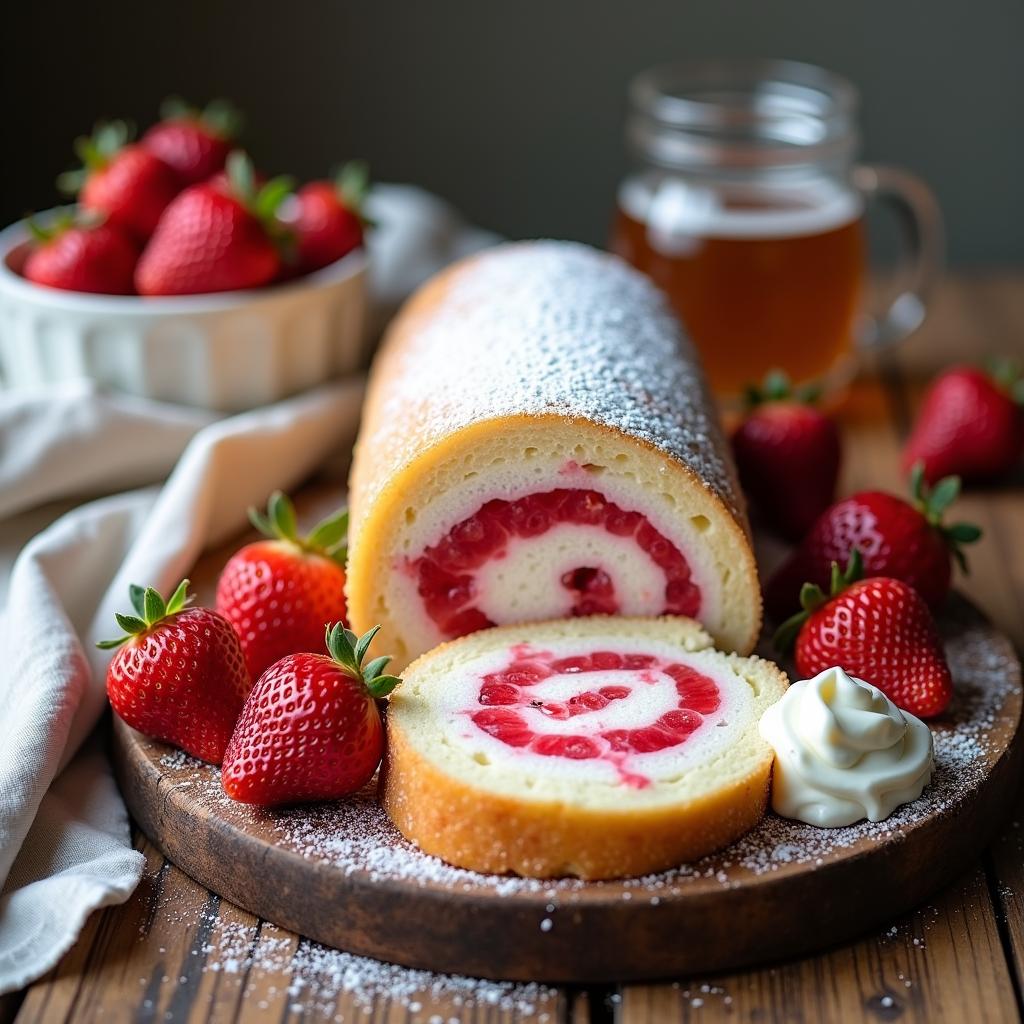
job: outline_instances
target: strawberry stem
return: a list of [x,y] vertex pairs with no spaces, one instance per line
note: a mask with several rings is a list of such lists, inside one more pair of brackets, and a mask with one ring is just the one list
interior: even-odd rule
[[834,560],[831,565],[831,576],[829,594],[825,594],[821,587],[813,583],[804,583],[800,592],[801,610],[783,622],[774,635],[772,642],[774,647],[781,652],[786,652],[791,649],[803,625],[807,621],[811,614],[863,577],[863,557],[859,549],[852,548],[845,570]]
[[769,372],[760,385],[754,384],[747,385],[744,392],[744,406],[748,412],[761,405],[778,402],[790,401],[803,405],[814,405],[820,397],[821,389],[816,385],[810,384],[794,388],[788,376],[783,371],[775,369]]
[[96,647],[106,650],[118,647],[127,641],[144,633],[160,622],[182,611],[192,599],[188,592],[189,581],[184,579],[166,602],[154,587],[144,588],[132,583],[129,588],[130,602],[136,614],[130,615],[115,612],[115,619],[124,632],[122,637],[111,640],[98,641]]
[[205,108],[200,109],[190,104],[179,96],[173,95],[166,98],[159,107],[161,120],[189,120],[197,122],[209,133],[223,140],[232,140],[240,134],[243,122],[243,116],[231,102],[223,98],[217,98],[210,101]]
[[304,552],[331,559],[344,567],[347,560],[348,548],[347,539],[349,523],[348,509],[344,506],[318,523],[307,536],[299,535],[294,505],[289,497],[280,491],[275,491],[270,497],[266,514],[253,507],[248,512],[250,521],[256,529],[269,538],[290,542]]
[[333,176],[336,191],[339,198],[345,207],[357,216],[364,227],[372,228],[377,225],[363,212],[370,186],[370,172],[369,165],[365,160],[350,160],[339,169]]
[[914,505],[926,519],[928,523],[940,533],[963,572],[969,573],[968,561],[960,545],[977,542],[982,535],[981,529],[973,523],[960,522],[947,526],[943,524],[943,516],[951,504],[958,498],[961,488],[961,479],[957,476],[945,477],[929,488],[924,478],[924,462],[919,460],[911,467],[910,486]]
[[117,153],[130,141],[134,133],[134,128],[130,123],[122,120],[97,122],[91,136],[80,136],[74,142],[73,149],[83,166],[78,169],[62,173],[57,179],[58,190],[73,197],[80,191],[89,175],[106,167]]
[[399,677],[382,674],[391,659],[389,655],[377,657],[363,667],[362,663],[372,641],[381,627],[376,626],[360,637],[340,622],[327,626],[325,639],[328,651],[334,661],[351,676],[362,681],[373,698],[385,698],[402,682]]

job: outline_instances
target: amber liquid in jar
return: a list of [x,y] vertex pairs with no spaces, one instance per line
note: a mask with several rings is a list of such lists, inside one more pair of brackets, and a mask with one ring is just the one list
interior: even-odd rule
[[626,183],[621,191],[611,241],[612,250],[649,275],[667,295],[699,351],[714,391],[724,399],[740,395],[747,384],[761,381],[770,370],[782,369],[797,383],[822,379],[843,362],[855,346],[855,330],[865,273],[865,244],[858,196],[846,190],[784,197],[776,193],[759,197],[756,192],[710,195],[673,181],[656,188],[636,181]]

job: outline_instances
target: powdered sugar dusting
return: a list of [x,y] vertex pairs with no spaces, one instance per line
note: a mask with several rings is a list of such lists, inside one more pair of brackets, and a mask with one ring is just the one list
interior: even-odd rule
[[403,337],[399,374],[384,354],[388,372],[384,401],[371,411],[359,442],[391,463],[377,467],[381,479],[390,479],[410,459],[450,433],[479,422],[512,415],[555,415],[598,422],[651,445],[691,468],[738,516],[742,503],[731,462],[695,353],[660,292],[642,275],[617,258],[575,243],[545,241],[501,246],[454,271],[454,281],[426,317],[415,309],[400,319],[395,331]]
[[[260,926],[225,915],[215,903],[198,910],[175,903],[158,907],[162,918],[172,928],[194,929],[208,937],[205,943],[192,947],[197,963],[184,965],[187,974],[197,969],[236,980],[245,986],[247,1000],[271,1019],[280,1019],[282,1009],[318,1020],[348,1022],[356,1010],[360,1020],[389,1005],[402,1007],[406,1021],[452,1024],[481,1014],[496,1020],[496,1014],[535,1020],[540,1024],[560,1016],[559,992],[539,983],[496,982],[410,969],[331,949],[266,924]],[[154,1010],[156,1001],[143,999],[143,1009]],[[148,986],[150,978],[142,977],[139,984]]]
[[[929,818],[970,801],[1016,728],[1020,687],[1020,668],[1007,642],[996,642],[992,631],[969,606],[957,601],[942,625],[958,694],[950,718],[934,726],[935,768],[933,780],[920,799],[898,809],[891,817],[879,823],[863,822],[840,829],[821,829],[768,814],[759,826],[726,849],[701,860],[642,878],[595,884],[572,879],[545,880],[485,875],[451,866],[418,850],[397,831],[375,800],[374,782],[349,801],[267,813],[234,803],[221,792],[218,770],[173,751],[160,760],[172,787],[183,787],[204,803],[216,805],[219,814],[241,825],[269,822],[280,845],[314,861],[335,866],[343,875],[422,886],[443,886],[455,892],[490,891],[498,895],[533,895],[553,903],[576,900],[583,890],[605,889],[610,897],[658,898],[682,893],[686,886],[704,883],[732,887],[753,876],[810,866],[821,867],[854,847],[897,839]],[[538,923],[551,912],[540,901]]]

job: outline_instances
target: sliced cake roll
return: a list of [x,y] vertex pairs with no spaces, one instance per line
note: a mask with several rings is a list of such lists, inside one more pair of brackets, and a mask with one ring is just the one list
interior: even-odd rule
[[760,715],[786,691],[786,676],[771,662],[715,652],[710,637],[692,620],[676,617],[645,619],[594,617],[488,629],[437,648],[410,665],[388,708],[388,747],[381,779],[382,804],[401,832],[427,852],[456,865],[480,871],[542,877],[570,875],[590,879],[640,875],[690,861],[728,843],[755,825],[765,811],[773,752],[757,732]]
[[389,333],[373,368],[351,479],[351,524],[348,600],[353,629],[382,624],[380,643],[400,667],[438,643],[491,625],[589,614],[684,615],[698,619],[723,648],[745,652],[751,650],[760,625],[760,592],[735,472],[694,353],[654,285],[619,259],[571,243],[539,242],[503,246],[458,264],[429,283],[410,300]]

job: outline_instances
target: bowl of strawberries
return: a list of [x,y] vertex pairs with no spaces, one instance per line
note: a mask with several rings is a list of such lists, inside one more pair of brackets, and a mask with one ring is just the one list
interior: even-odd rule
[[366,355],[367,263],[361,207],[368,183],[365,164],[349,163],[334,180],[313,181],[296,189],[287,177],[264,178],[236,143],[237,119],[229,105],[216,101],[201,112],[176,103],[136,142],[124,122],[107,122],[75,144],[83,167],[57,181],[77,202],[19,222],[0,232],[0,377],[7,387],[33,387],[72,377],[87,377],[112,388],[149,398],[228,412],[264,405],[359,368]]

